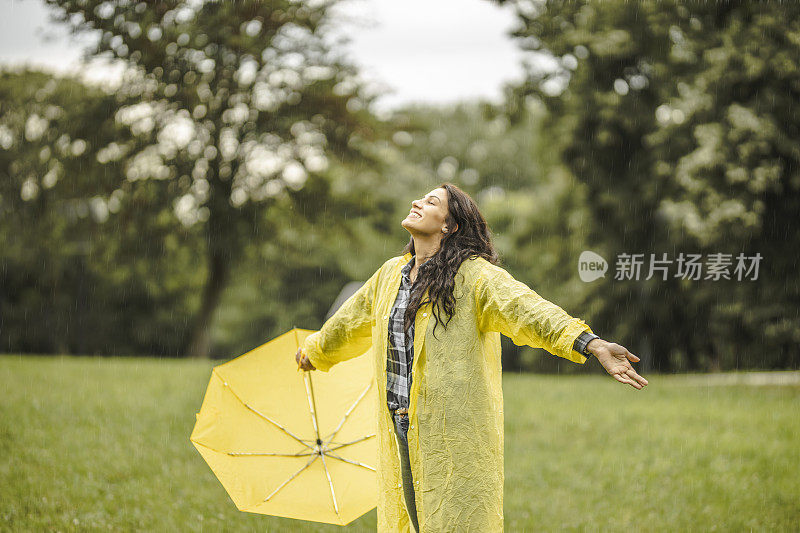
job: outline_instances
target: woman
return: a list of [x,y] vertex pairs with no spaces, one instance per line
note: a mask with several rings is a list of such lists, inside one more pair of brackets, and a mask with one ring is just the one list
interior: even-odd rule
[[503,532],[503,400],[501,384],[500,333],[510,337],[516,344],[538,347],[582,365],[591,353],[616,380],[639,389],[648,384],[629,363],[640,359],[621,346],[598,338],[582,320],[572,317],[495,264],[497,260],[487,225],[472,198],[455,186],[446,182],[412,204],[411,212],[401,223],[412,236],[402,255],[388,260],[316,333],[309,335],[295,357],[302,369],[327,371],[335,364],[370,351],[378,381],[378,531],[460,531]]

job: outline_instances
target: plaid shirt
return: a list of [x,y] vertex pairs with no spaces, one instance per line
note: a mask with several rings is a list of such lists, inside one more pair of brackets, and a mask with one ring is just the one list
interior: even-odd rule
[[410,279],[410,272],[415,260],[415,255],[402,269],[401,281],[397,296],[389,317],[387,361],[387,403],[389,410],[409,407],[409,397],[412,381],[412,374],[414,325],[413,320],[407,332],[404,331],[404,317],[413,284]]
[[[414,333],[414,323],[412,322],[407,332],[403,329],[405,312],[410,296],[411,289],[413,285],[410,279],[410,272],[415,260],[413,255],[411,259],[402,269],[401,281],[397,296],[389,317],[387,364],[387,405],[389,410],[409,407],[409,398],[412,381],[413,345]],[[574,343],[573,349],[585,355],[590,355],[585,349],[587,344],[598,336],[588,332],[582,332]]]

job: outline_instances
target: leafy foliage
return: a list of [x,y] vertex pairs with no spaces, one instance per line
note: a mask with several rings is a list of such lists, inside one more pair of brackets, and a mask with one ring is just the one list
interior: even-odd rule
[[197,234],[182,227],[171,213],[171,206],[165,200],[165,182],[153,181],[138,187],[117,177],[123,167],[121,144],[138,145],[131,131],[114,120],[114,110],[121,105],[116,96],[69,78],[56,78],[40,72],[0,72],[0,220],[0,236],[4,245],[0,251],[0,286],[4,295],[0,302],[0,341],[6,350],[72,353],[177,353],[180,348],[180,323],[189,319],[192,295],[200,281],[193,274],[188,247],[197,244]]
[[138,183],[156,180],[165,181],[165,197],[173,201],[176,214],[185,226],[199,225],[203,234],[206,280],[184,351],[195,356],[207,355],[211,347],[210,328],[215,310],[246,247],[272,233],[263,213],[275,207],[279,198],[292,196],[314,176],[324,177],[331,163],[366,160],[357,147],[372,135],[371,116],[366,109],[371,96],[360,90],[354,70],[337,56],[326,39],[329,3],[261,2],[111,2],[95,0],[47,0],[55,17],[77,32],[98,32],[99,40],[91,55],[109,57],[125,63],[129,67],[119,92],[135,102],[118,110],[116,120],[129,128],[138,144],[122,143],[126,163],[118,178]]
[[598,318],[598,330],[627,344],[643,358],[643,364],[667,370],[675,368],[768,367],[797,366],[800,331],[797,308],[799,285],[793,265],[798,245],[793,229],[800,197],[799,152],[794,143],[800,123],[793,105],[800,89],[798,73],[798,5],[781,3],[753,4],[733,2],[696,3],[562,2],[510,2],[517,11],[521,27],[514,33],[523,47],[550,57],[554,69],[529,68],[527,82],[518,87],[508,109],[514,117],[527,97],[541,99],[550,111],[548,128],[559,132],[561,157],[576,177],[588,187],[593,222],[591,240],[607,256],[623,252],[676,256],[680,252],[761,254],[764,259],[758,282],[665,280],[602,282],[603,311]]

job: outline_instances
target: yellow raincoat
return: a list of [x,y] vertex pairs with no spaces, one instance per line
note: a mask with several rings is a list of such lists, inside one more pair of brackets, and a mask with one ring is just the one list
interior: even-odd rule
[[[515,344],[543,348],[555,355],[583,364],[587,359],[572,348],[581,331],[591,331],[588,325],[542,297],[500,267],[480,258],[464,260],[455,278],[455,312],[446,330],[439,324],[434,338],[431,303],[420,307],[416,316],[409,412],[408,445],[421,533],[452,531],[503,532],[504,430],[500,334],[510,337]],[[377,379],[378,493],[377,516],[379,532],[413,531],[404,501],[398,447],[386,401],[386,368],[389,315],[399,288],[402,267],[412,258],[410,253],[389,259],[319,330],[307,338],[302,349],[316,369],[327,372],[333,364],[370,352]]]

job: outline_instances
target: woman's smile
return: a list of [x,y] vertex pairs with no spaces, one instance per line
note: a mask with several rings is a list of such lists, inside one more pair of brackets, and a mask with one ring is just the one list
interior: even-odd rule
[[409,212],[400,224],[410,232],[415,240],[415,252],[422,257],[430,257],[438,248],[443,235],[447,233],[448,201],[449,197],[446,188],[440,187],[431,191],[422,198],[414,199],[411,203]]

